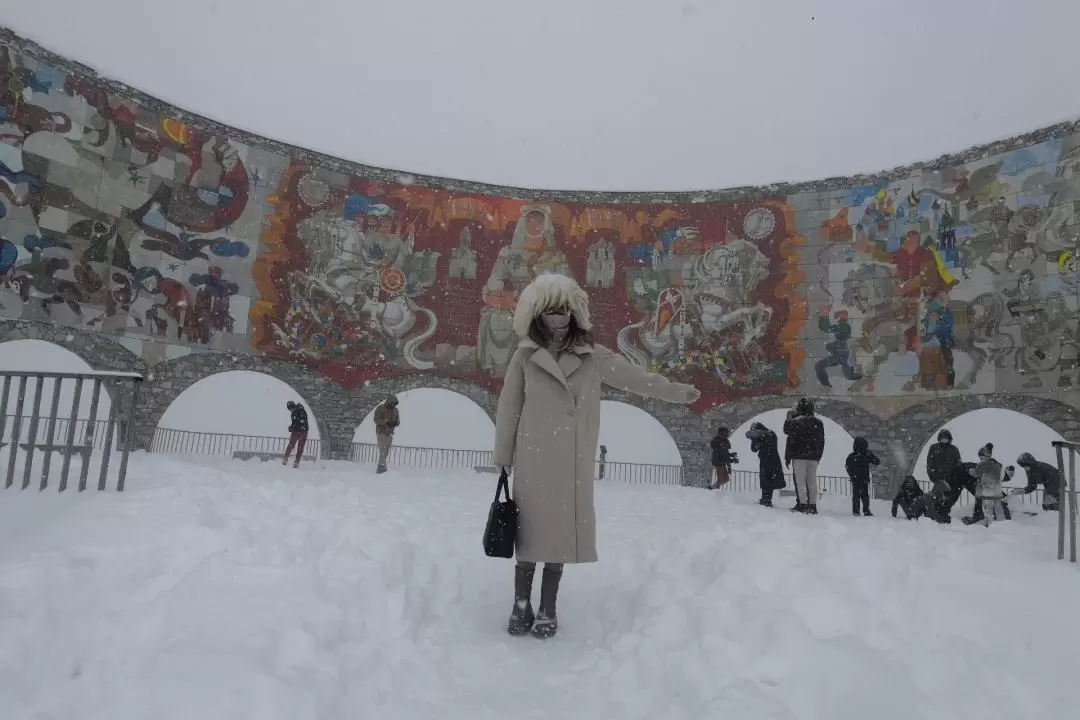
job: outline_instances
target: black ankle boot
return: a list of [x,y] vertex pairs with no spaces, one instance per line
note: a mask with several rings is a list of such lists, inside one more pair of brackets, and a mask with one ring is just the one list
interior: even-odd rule
[[790,511],[793,512],[803,513],[807,512],[807,506],[802,503],[797,503]]
[[535,573],[535,566],[531,567],[515,566],[515,594],[514,604],[508,624],[507,630],[510,635],[519,636],[525,635],[532,630],[535,617],[531,602],[531,596]]
[[814,515],[818,514],[816,504],[809,504],[807,511],[806,510],[807,514]]
[[540,606],[532,631],[533,636],[540,639],[547,639],[554,636],[557,632],[557,625],[556,602],[562,575],[561,567],[558,571],[549,570],[545,565],[542,578]]

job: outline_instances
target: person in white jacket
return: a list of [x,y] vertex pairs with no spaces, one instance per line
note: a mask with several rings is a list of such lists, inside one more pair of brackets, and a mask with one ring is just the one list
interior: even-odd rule
[[1003,484],[1002,479],[1003,469],[1002,464],[992,457],[993,447],[992,443],[986,443],[978,452],[980,461],[974,470],[977,478],[977,495],[982,504],[984,516],[984,526],[989,527],[995,516],[1005,519],[1005,512],[1002,503]]

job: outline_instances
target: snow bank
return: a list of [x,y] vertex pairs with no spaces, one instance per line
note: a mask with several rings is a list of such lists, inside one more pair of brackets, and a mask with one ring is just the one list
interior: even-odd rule
[[511,588],[511,564],[482,557],[479,537],[493,491],[491,477],[465,473],[370,475],[349,464],[327,463],[295,471],[271,463],[176,459],[133,454],[127,493],[0,493],[0,690],[6,717],[129,720],[364,718],[807,718],[842,720],[982,717],[1022,719],[1068,716],[1075,704],[1062,678],[1075,676],[1080,635],[1080,573],[1054,558],[1054,518],[1044,516],[974,528],[893,520],[879,503],[876,518],[853,518],[840,498],[816,519],[758,507],[750,499],[702,491],[599,484],[600,564],[567,568],[560,608],[561,634],[547,643],[505,635]]

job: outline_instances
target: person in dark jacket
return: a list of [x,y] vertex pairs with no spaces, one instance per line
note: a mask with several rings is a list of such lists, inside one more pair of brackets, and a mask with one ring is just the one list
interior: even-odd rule
[[1029,453],[1024,452],[1018,457],[1017,464],[1026,471],[1027,484],[1022,490],[1022,494],[1029,494],[1035,491],[1041,485],[1043,489],[1042,510],[1047,511],[1055,511],[1059,510],[1060,486],[1060,475],[1058,469],[1046,462],[1038,461]]
[[374,420],[378,450],[378,461],[376,473],[381,474],[387,472],[387,461],[393,442],[395,429],[400,425],[400,416],[398,408],[399,402],[396,396],[391,395],[375,409]]
[[892,516],[896,518],[898,507],[903,508],[907,520],[917,520],[922,517],[926,516],[939,523],[949,524],[952,518],[941,510],[949,487],[948,483],[941,481],[934,483],[932,490],[928,493],[923,491],[914,477],[909,475],[904,480],[898,492],[894,498],[892,506]]
[[288,429],[290,434],[289,441],[282,461],[282,465],[287,465],[290,456],[295,446],[295,461],[293,467],[297,468],[303,455],[309,429],[308,416],[302,404],[290,401],[285,404],[290,413],[290,424]]
[[902,508],[908,520],[916,519],[918,510],[921,506],[921,500],[924,493],[917,481],[912,475],[906,476],[893,500],[891,511],[893,518],[897,517],[897,508]]
[[808,397],[799,399],[794,414],[785,422],[784,431],[787,436],[785,459],[791,463],[795,478],[796,494],[796,505],[792,511],[817,514],[816,502],[818,495],[817,468],[824,451],[824,426],[821,420],[816,417],[813,403]]
[[856,516],[860,515],[860,503],[862,507],[862,514],[867,517],[872,516],[869,504],[869,488],[871,480],[871,466],[878,466],[880,462],[876,455],[869,450],[868,443],[865,438],[859,437],[854,439],[852,452],[847,457],[845,466],[852,484],[852,514]]
[[959,450],[953,443],[951,433],[943,429],[937,434],[937,442],[931,446],[927,454],[926,467],[927,475],[931,482],[944,482],[949,483],[954,468],[963,463]]
[[951,515],[943,510],[950,487],[945,480],[933,482],[931,491],[922,495],[915,503],[914,507],[916,519],[925,515],[936,522],[947,524],[951,523]]
[[729,437],[729,430],[725,427],[720,427],[711,443],[711,460],[714,471],[714,476],[710,489],[716,489],[728,483],[730,478],[731,465],[738,462],[737,454],[731,452],[731,447]]
[[766,507],[772,507],[772,500],[774,492],[786,487],[783,465],[781,461],[778,449],[778,441],[775,433],[759,422],[754,422],[746,434],[747,438],[751,440],[751,451],[757,454],[759,459],[759,478],[761,490],[760,504]]
[[[958,501],[963,491],[967,490],[972,497],[976,497],[976,478],[974,474],[976,464],[972,462],[962,462],[958,465],[954,466],[947,480],[949,488],[942,506],[942,511],[947,514],[951,514],[952,509]],[[981,518],[981,507],[979,511]]]

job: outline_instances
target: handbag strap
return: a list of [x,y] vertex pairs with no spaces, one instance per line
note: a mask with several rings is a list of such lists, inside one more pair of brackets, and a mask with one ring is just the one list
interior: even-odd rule
[[508,475],[505,470],[501,470],[497,486],[495,498],[496,503],[500,500],[500,496],[504,494],[507,501],[510,500],[509,480]]

